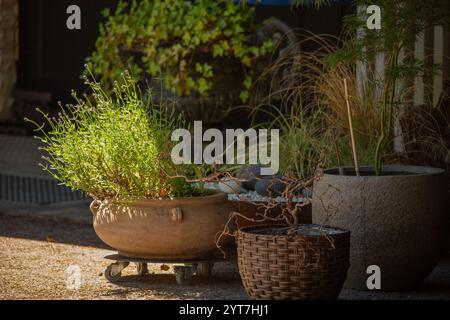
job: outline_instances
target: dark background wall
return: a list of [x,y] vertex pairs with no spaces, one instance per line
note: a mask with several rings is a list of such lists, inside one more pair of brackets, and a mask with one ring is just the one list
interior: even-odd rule
[[[117,1],[110,0],[20,0],[19,5],[19,58],[17,87],[22,89],[51,92],[55,100],[61,99],[65,101],[71,88],[79,89],[82,83],[79,77],[83,68],[84,60],[94,49],[94,44],[98,34],[98,25],[102,21],[101,10],[106,7],[113,7]],[[66,20],[69,15],[65,11],[70,4],[75,4],[81,7],[81,30],[69,30],[66,26]]]
[[[47,92],[51,93],[52,99],[49,106],[53,111],[57,105],[57,101],[70,102],[70,89],[82,90],[83,86],[80,77],[85,59],[93,51],[96,38],[98,34],[98,26],[103,20],[101,12],[105,7],[113,8],[117,4],[117,0],[19,0],[19,56],[17,89]],[[256,10],[257,21],[275,15],[293,28],[304,28],[317,33],[327,33],[337,35],[341,32],[342,18],[349,7],[336,5],[318,10],[317,12],[314,8],[293,8],[289,6],[258,6]],[[81,8],[81,30],[67,30],[66,25],[66,8],[73,3]]]

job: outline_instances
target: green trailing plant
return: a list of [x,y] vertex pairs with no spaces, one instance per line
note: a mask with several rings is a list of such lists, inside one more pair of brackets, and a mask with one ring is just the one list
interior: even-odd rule
[[249,96],[249,91],[258,68],[258,59],[270,53],[273,47],[271,40],[253,44],[247,39],[249,35],[257,30],[257,26],[253,21],[253,8],[230,0],[211,1],[207,0],[186,1],[182,0],[143,0],[130,2],[120,1],[114,13],[105,9],[104,14],[107,20],[100,28],[100,35],[96,43],[96,51],[87,59],[96,77],[111,83],[115,80],[120,80],[120,70],[126,65],[137,78],[146,75],[164,78],[165,87],[179,95],[188,95],[192,93],[207,96],[214,88],[214,78],[228,72],[222,62],[215,66],[210,60],[219,59],[231,59],[240,65],[239,75],[243,75],[240,97],[245,103]]
[[[153,105],[152,99],[143,100],[140,91],[132,77],[126,72],[122,77],[121,84],[115,83],[112,91],[105,91],[97,81],[86,78],[86,82],[92,91],[92,95],[80,97],[74,92],[75,105],[62,106],[58,117],[53,118],[43,113],[47,122],[41,125],[34,122],[47,155],[42,167],[62,183],[76,190],[80,190],[97,199],[112,197],[134,197],[157,198],[192,196],[205,193],[204,189],[194,189],[185,177],[200,178],[189,165],[177,166],[173,164],[170,154],[173,143],[171,139],[172,131],[182,125],[182,119],[176,116],[166,107]],[[43,130],[46,125],[50,130]]]

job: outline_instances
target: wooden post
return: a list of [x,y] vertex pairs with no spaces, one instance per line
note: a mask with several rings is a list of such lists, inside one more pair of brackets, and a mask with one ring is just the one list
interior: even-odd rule
[[347,108],[348,117],[350,134],[351,140],[352,151],[354,160],[355,170],[357,176],[361,175],[360,174],[359,165],[357,154],[356,146],[353,128],[352,123],[351,111],[350,106],[348,93],[347,82],[345,78],[344,79],[344,83],[345,97]]
[[[425,102],[425,92],[423,74],[419,74],[415,77],[414,86],[414,105],[423,105]],[[414,53],[415,59],[421,61],[425,61],[425,33],[423,32],[418,35],[416,39]]]
[[17,39],[18,7],[17,0],[0,0],[0,119],[7,119],[10,115],[11,108],[13,103],[13,99],[11,95],[13,89],[15,85],[16,77],[16,59]]
[[[434,64],[439,66],[443,68],[444,66],[444,30],[442,26],[435,26],[434,28],[433,61]],[[440,70],[434,74],[433,79],[433,106],[436,107],[441,95],[443,88],[443,74],[442,70]]]

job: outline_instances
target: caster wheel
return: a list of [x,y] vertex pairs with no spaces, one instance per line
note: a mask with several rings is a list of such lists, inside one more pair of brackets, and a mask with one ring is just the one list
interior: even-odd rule
[[112,268],[112,264],[105,269],[104,274],[105,277],[108,281],[113,282],[117,282],[121,277],[121,271],[120,271],[117,273],[113,273]]
[[174,268],[176,279],[177,284],[189,284],[191,280],[192,276],[192,267],[188,266],[176,266]]
[[201,277],[211,277],[214,264],[215,263],[199,263],[197,266],[196,270],[196,274]]
[[125,262],[118,262],[110,264],[105,270],[104,273],[105,278],[109,281],[112,282],[117,282],[121,277],[121,271],[128,266],[129,263]]
[[136,263],[137,271],[138,275],[140,276],[144,276],[148,274],[148,267],[147,263]]

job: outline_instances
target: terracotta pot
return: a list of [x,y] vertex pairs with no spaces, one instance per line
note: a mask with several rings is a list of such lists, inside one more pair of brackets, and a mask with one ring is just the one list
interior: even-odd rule
[[228,219],[232,206],[225,193],[216,192],[211,196],[155,200],[144,199],[131,202],[123,200],[110,199],[103,201],[94,201],[91,205],[91,209],[94,215],[93,223],[95,231],[102,241],[118,251],[121,256],[153,259],[174,260],[205,259],[209,258],[216,252],[215,237],[223,228]]
[[[409,289],[418,285],[435,267],[448,243],[450,216],[448,187],[444,170],[427,167],[405,166],[385,166],[382,171],[390,174],[378,176],[373,175],[374,170],[370,167],[362,167],[361,176],[349,175],[339,175],[339,169],[326,170],[324,176],[315,182],[312,212],[314,223],[324,223],[351,230],[351,249],[350,268],[345,286],[349,288],[367,290],[368,273],[367,268],[373,264],[381,268],[381,290],[394,290]],[[344,168],[344,172],[355,171],[351,168]]]

